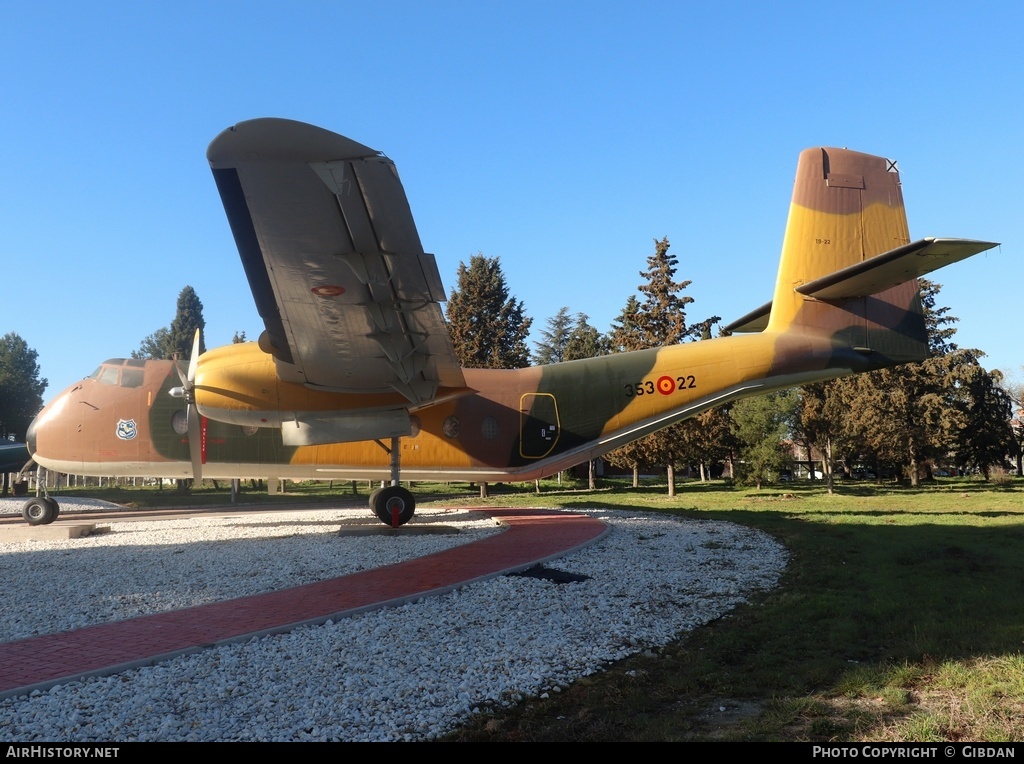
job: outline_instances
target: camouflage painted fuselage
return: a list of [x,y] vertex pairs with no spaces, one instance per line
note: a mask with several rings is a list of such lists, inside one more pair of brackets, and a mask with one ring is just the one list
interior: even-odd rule
[[[817,148],[801,154],[774,298],[762,332],[513,371],[463,370],[465,388],[439,388],[430,403],[412,406],[399,393],[333,393],[280,379],[273,358],[255,343],[218,348],[200,357],[196,379],[196,403],[205,416],[203,477],[342,478],[387,479],[392,460],[376,440],[287,447],[281,433],[290,412],[329,416],[351,411],[370,413],[407,406],[413,432],[399,439],[402,478],[495,481],[541,477],[581,462],[729,400],[925,358],[927,344],[915,278],[868,295],[822,299],[801,294],[800,287],[909,243],[899,177],[889,160],[846,150]],[[99,373],[62,393],[44,409],[31,428],[29,443],[37,462],[56,471],[79,474],[185,477],[191,476],[184,401],[167,394],[179,381],[171,362],[108,361]]]
[[[453,479],[494,481],[545,476],[732,398],[847,373],[829,365],[842,355],[825,340],[816,344],[763,334],[719,339],[673,347],[513,371],[465,370],[466,381],[476,392],[412,412],[414,434],[400,439],[402,476],[408,479]],[[127,388],[92,377],[65,391],[46,407],[31,429],[30,444],[37,461],[50,469],[75,474],[106,474],[188,478],[191,470],[183,401],[168,394],[179,383],[172,362],[150,361],[143,366],[144,384]],[[388,478],[389,454],[374,441],[293,447],[283,445],[280,428],[233,424],[206,419],[205,477]],[[322,404],[342,407],[341,396],[322,395]],[[117,359],[104,363],[104,370],[132,369]],[[267,387],[276,386],[272,363],[267,362]],[[254,344],[232,352],[262,353]],[[793,362],[781,366],[775,359],[789,356]]]

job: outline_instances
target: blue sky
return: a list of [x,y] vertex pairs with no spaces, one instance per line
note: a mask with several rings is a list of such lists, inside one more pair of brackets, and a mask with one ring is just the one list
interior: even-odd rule
[[92,371],[102,359],[128,355],[146,335],[171,322],[180,288],[190,283],[204,303],[208,347],[225,343],[239,330],[255,339],[261,328],[205,157],[206,145],[223,129],[246,118],[280,116],[315,123],[383,151],[397,162],[426,250],[434,253],[449,291],[459,264],[477,252],[500,257],[510,288],[539,328],[564,305],[605,331],[634,291],[656,238],[669,237],[692,296],[691,321],[716,314],[729,321],[770,299],[798,152],[813,145],[842,146],[895,158],[900,164],[912,237],[955,236],[1001,241],[1001,248],[938,272],[942,301],[960,320],[958,342],[987,352],[987,365],[1021,379],[1024,357],[1019,326],[1022,148],[1024,69],[1019,41],[1024,9],[1019,3],[874,3],[504,2],[44,2],[0,2],[0,334],[15,331],[37,352],[50,397]]

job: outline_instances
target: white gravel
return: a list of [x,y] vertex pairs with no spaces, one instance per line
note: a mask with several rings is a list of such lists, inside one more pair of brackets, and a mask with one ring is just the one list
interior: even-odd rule
[[[551,568],[591,578],[566,584],[524,577],[501,577],[407,605],[205,651],[108,677],[88,679],[0,702],[0,740],[22,742],[424,740],[449,731],[475,712],[560,689],[617,659],[670,642],[681,633],[718,618],[755,590],[774,586],[786,562],[786,550],[765,534],[724,522],[681,520],[640,513],[595,511],[591,514],[611,524],[614,531],[599,543],[548,564]],[[418,511],[417,519],[449,522],[465,529],[460,536],[336,537],[337,524],[347,518],[365,519],[366,510],[341,510],[114,524],[111,534],[77,540],[0,545],[0,575],[5,584],[0,639],[13,639],[305,583],[419,556],[496,532],[493,521],[465,512]]]

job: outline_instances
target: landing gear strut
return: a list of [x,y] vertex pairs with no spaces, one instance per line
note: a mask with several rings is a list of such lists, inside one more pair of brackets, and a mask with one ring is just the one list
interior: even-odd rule
[[386,446],[380,441],[375,441],[390,454],[391,480],[391,485],[374,491],[370,494],[370,507],[375,514],[383,523],[396,527],[407,523],[413,516],[415,509],[415,500],[411,492],[399,486],[400,460],[399,437],[392,437],[390,447]]

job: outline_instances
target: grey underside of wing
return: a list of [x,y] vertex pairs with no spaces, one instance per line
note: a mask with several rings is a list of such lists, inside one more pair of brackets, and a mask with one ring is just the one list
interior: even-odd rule
[[[463,379],[439,304],[446,297],[433,255],[424,253],[398,173],[390,160],[361,145],[322,130],[313,135],[317,147],[306,156],[293,145],[285,146],[277,157],[272,148],[258,152],[221,150],[217,142],[233,140],[228,130],[212,144],[209,155],[253,291],[267,330],[260,343],[274,354],[281,379],[317,388],[356,393],[400,391],[413,406],[430,402],[439,386],[462,387]],[[300,141],[311,127],[276,119],[236,125],[236,131],[260,129],[262,122],[271,123],[277,141]],[[234,187],[244,199],[228,200]],[[296,125],[294,135],[287,134],[291,124]]]

